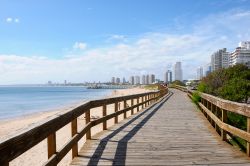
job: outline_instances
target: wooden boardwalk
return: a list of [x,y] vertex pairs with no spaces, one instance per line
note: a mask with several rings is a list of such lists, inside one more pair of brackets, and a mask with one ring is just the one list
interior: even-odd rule
[[198,111],[196,107],[184,93],[178,90],[171,89],[173,95],[167,100],[159,103],[151,108],[136,114],[106,130],[92,137],[92,140],[87,141],[80,151],[78,157],[74,158],[71,164],[74,165],[250,165],[250,159],[243,153],[224,142],[220,138],[205,118],[202,113]]

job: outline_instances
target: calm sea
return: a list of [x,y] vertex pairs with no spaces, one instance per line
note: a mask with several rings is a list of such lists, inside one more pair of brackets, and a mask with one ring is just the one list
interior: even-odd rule
[[83,101],[100,98],[110,94],[113,90],[97,89],[87,89],[84,87],[45,87],[47,86],[41,87],[20,87],[14,86],[8,87],[0,87],[0,119],[6,119],[25,115],[38,112],[52,110],[57,108],[61,108],[68,105]]

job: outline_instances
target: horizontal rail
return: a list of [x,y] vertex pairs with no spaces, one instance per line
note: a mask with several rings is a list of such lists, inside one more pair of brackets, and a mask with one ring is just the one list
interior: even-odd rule
[[[57,165],[72,148],[72,157],[75,157],[77,154],[77,144],[80,139],[85,135],[87,136],[87,140],[91,138],[91,128],[96,125],[102,123],[106,125],[106,121],[110,119],[115,118],[118,120],[117,116],[124,113],[124,118],[127,111],[131,111],[131,116],[134,112],[135,107],[138,111],[140,106],[142,110],[143,106],[148,106],[150,102],[155,102],[165,95],[168,91],[166,87],[162,87],[161,90],[156,91],[132,95],[110,98],[90,101],[76,108],[65,113],[59,114],[31,128],[27,129],[21,133],[11,137],[1,142],[0,143],[0,165],[8,165],[9,162],[22,154],[31,148],[45,139],[48,138],[48,153],[49,159],[44,165]],[[71,125],[72,135],[71,139],[60,149],[56,151],[56,139],[53,139],[56,137],[55,133],[60,129],[70,123],[74,125]],[[91,109],[98,107],[103,107],[103,117],[95,120],[90,121],[90,113]],[[85,113],[86,125],[84,128],[77,132],[77,118]],[[115,104],[115,112],[108,115],[106,115],[106,105],[110,104]],[[120,110],[117,110],[117,102],[125,102],[124,109]],[[131,100],[131,106],[128,107],[126,101],[128,101]],[[135,99],[138,103],[133,103]],[[104,129],[107,127],[105,125]]]
[[[249,104],[241,103],[234,102],[226,100],[204,93],[198,92],[201,98],[201,102],[198,102],[198,104],[204,114],[212,125],[221,136],[222,141],[227,141],[227,134],[232,135],[239,137],[247,142],[247,148],[246,146],[247,152],[246,151],[247,154],[250,158],[250,106]],[[245,131],[235,126],[228,124],[228,119],[227,115],[229,111],[230,112],[244,116],[247,120],[247,127],[246,125],[247,130]],[[178,86],[174,86],[174,88],[187,92],[188,96],[191,98],[194,91],[190,90],[189,91],[186,87]]]

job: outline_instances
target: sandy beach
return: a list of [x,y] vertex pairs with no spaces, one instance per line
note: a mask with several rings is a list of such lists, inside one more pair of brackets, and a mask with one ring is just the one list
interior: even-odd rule
[[[59,113],[60,113],[70,110],[84,103],[78,103],[78,104],[67,106],[64,108],[56,110],[38,113],[17,118],[9,120],[4,120],[0,121],[0,140],[3,140],[13,135],[33,126],[37,123],[52,117]],[[40,165],[47,161],[47,140],[45,139],[40,143],[17,158],[10,162],[10,165],[16,166],[33,165],[31,166]],[[64,127],[58,131],[57,131],[56,135],[57,139],[57,149],[59,149],[71,138],[71,133],[70,124]],[[114,90],[111,95],[105,97],[114,97],[134,94],[143,93],[149,91],[142,88],[132,88],[130,89],[124,89]],[[101,106],[97,108],[91,109],[91,119],[97,118],[102,116],[102,111]],[[64,166],[69,164],[71,160],[71,150],[58,165]],[[84,127],[85,123],[84,115],[78,118],[78,130]],[[92,135],[102,131],[102,124],[99,125],[92,128]],[[114,105],[107,105],[107,114],[114,112]],[[79,142],[78,149],[82,146],[85,141],[85,137]],[[108,128],[114,124],[112,119],[107,122]],[[122,116],[120,116],[118,120],[122,120]],[[120,108],[123,108],[122,104]]]

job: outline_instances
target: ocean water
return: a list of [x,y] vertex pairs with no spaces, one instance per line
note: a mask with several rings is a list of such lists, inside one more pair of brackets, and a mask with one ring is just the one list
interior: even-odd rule
[[0,120],[12,118],[43,111],[54,110],[58,108],[62,108],[71,104],[94,99],[102,98],[107,95],[111,94],[112,90],[108,89],[87,89],[84,87],[74,87],[70,86],[60,87],[38,86],[37,87],[15,86],[5,86],[0,88]]

